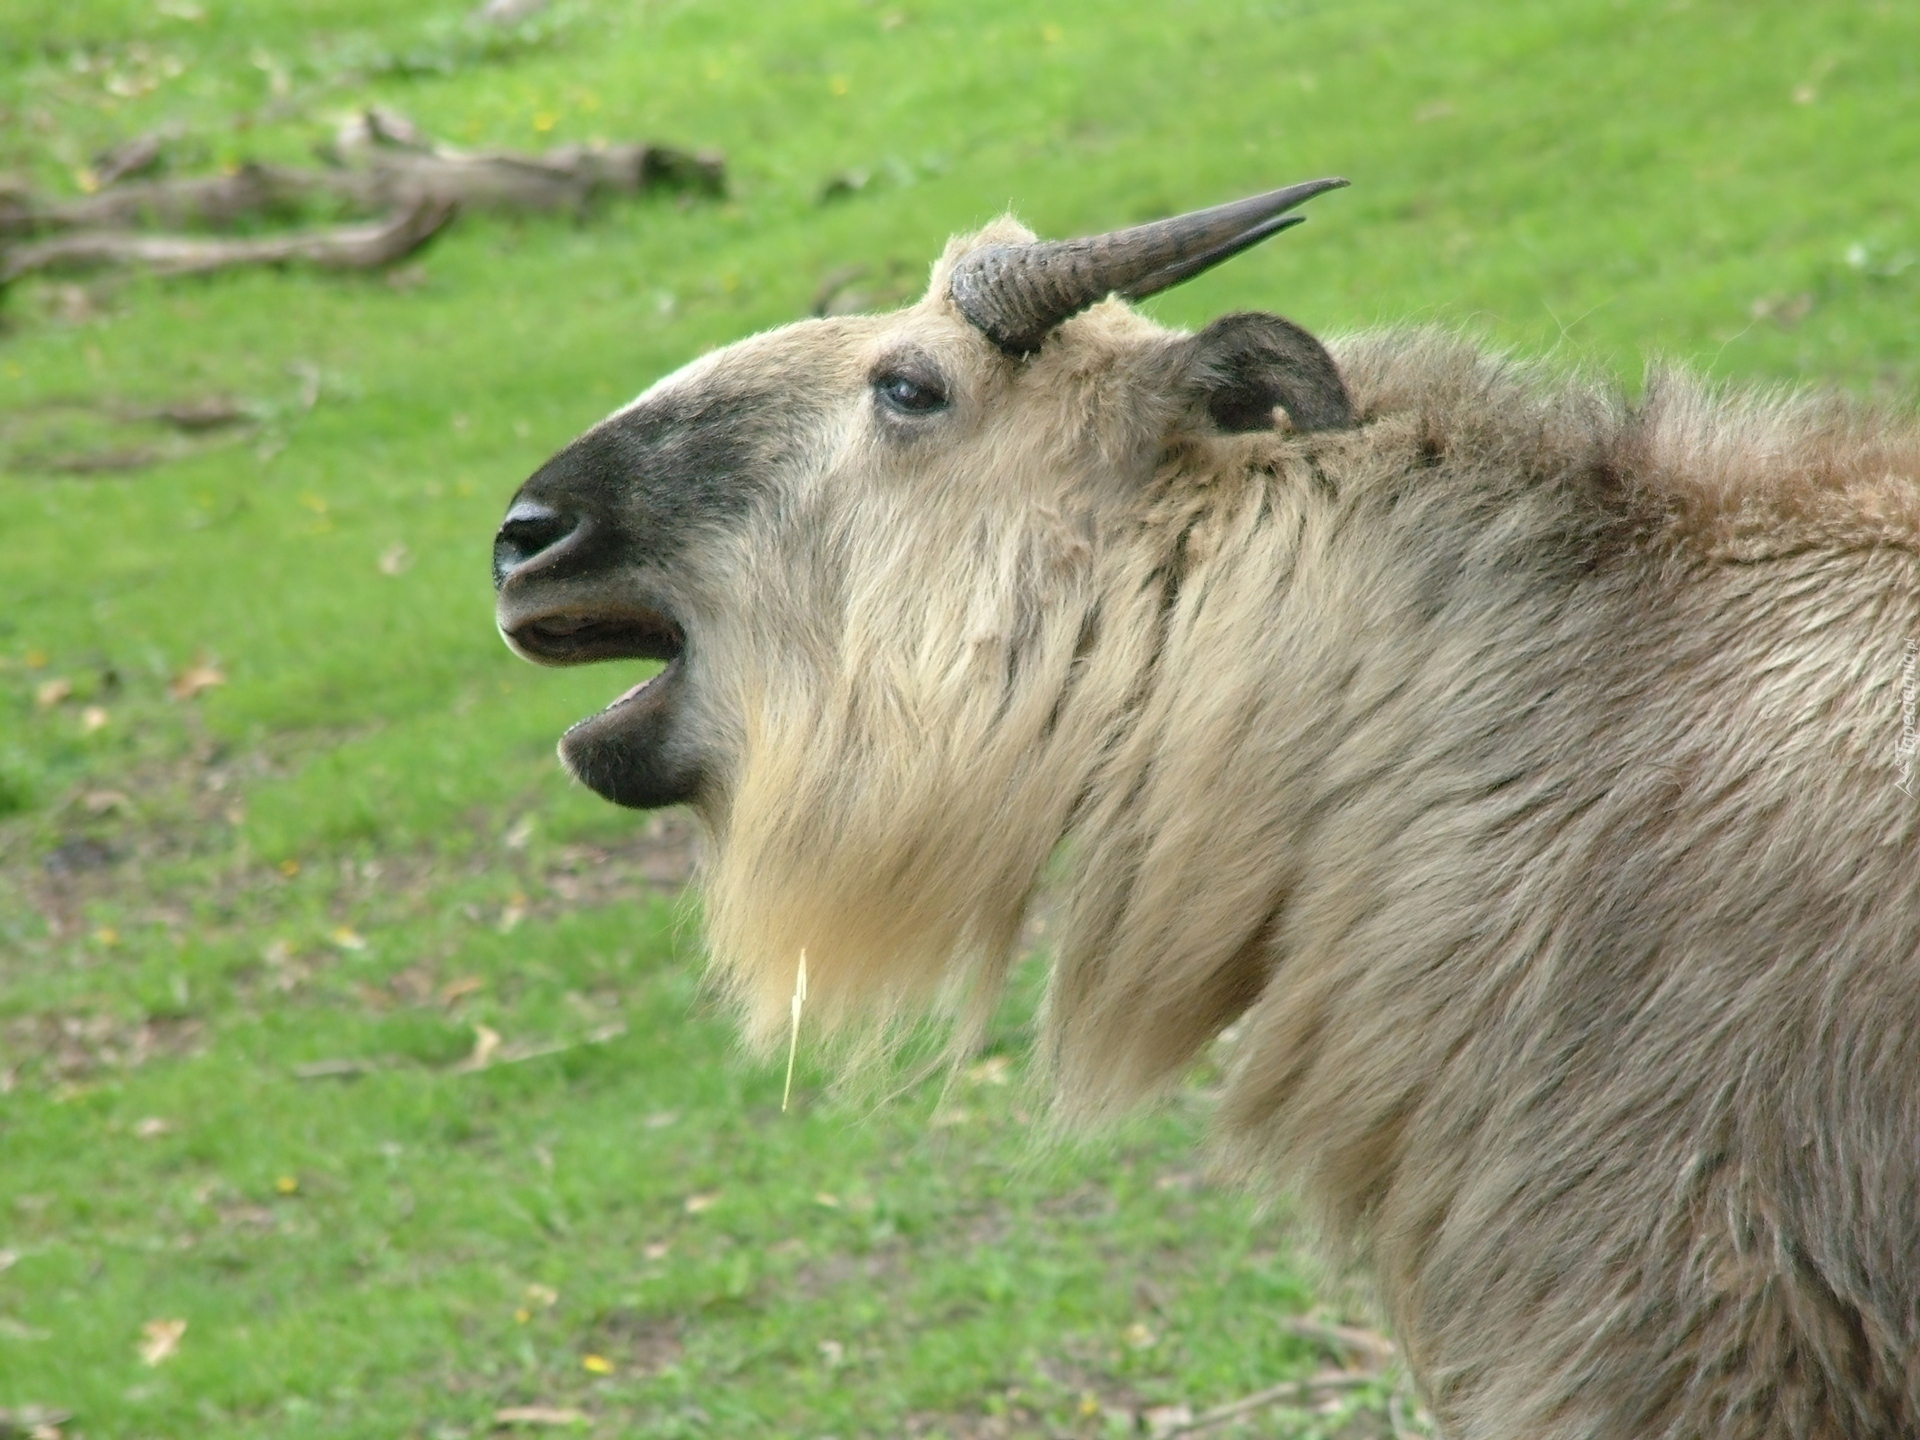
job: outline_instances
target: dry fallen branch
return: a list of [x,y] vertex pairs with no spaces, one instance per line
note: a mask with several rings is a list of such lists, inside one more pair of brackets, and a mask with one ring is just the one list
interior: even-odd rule
[[1336,1358],[1346,1357],[1354,1368],[1382,1372],[1394,1359],[1397,1353],[1393,1342],[1385,1336],[1371,1330],[1301,1317],[1292,1317],[1281,1321],[1281,1328],[1297,1337],[1317,1342],[1335,1353]]
[[130,447],[34,457],[29,457],[34,468],[56,474],[79,475],[107,474],[147,468],[168,457],[156,447]]
[[623,1037],[627,1029],[625,1022],[614,1022],[597,1028],[577,1040],[529,1044],[503,1044],[498,1033],[482,1025],[475,1025],[476,1042],[473,1053],[453,1067],[453,1073],[466,1074],[547,1057],[586,1047],[602,1045]]
[[[557,1055],[582,1048],[603,1045],[623,1037],[627,1031],[626,1023],[617,1021],[599,1027],[574,1040],[516,1044],[503,1043],[500,1033],[480,1023],[474,1026],[476,1041],[470,1054],[449,1068],[452,1074],[468,1074]],[[352,1080],[387,1069],[406,1066],[404,1057],[391,1055],[371,1058],[350,1057],[326,1059],[295,1065],[289,1073],[299,1081]]]
[[[19,182],[0,176],[0,286],[34,273],[133,264],[164,273],[196,273],[249,264],[312,263],[326,268],[363,269],[390,264],[420,246],[461,208],[515,212],[583,212],[600,198],[663,189],[712,195],[724,194],[724,162],[718,154],[644,144],[560,146],[541,155],[461,151],[434,143],[401,115],[371,106],[350,120],[325,153],[331,164],[316,170],[250,162],[222,175],[141,180],[110,184],[83,198],[60,200],[37,196]],[[144,234],[137,227],[226,230],[245,223],[312,215],[316,210],[383,216],[365,223],[225,239],[178,233]],[[159,137],[143,137],[101,158],[117,178],[148,167],[158,160]]]
[[288,214],[315,191],[305,172],[279,166],[248,162],[231,173],[126,182],[101,189],[96,194],[65,200],[38,197],[16,189],[0,207],[0,236],[24,236],[72,230],[128,228],[145,224],[167,227],[200,226],[224,229],[243,219]]
[[116,417],[128,421],[148,421],[165,424],[186,433],[197,433],[250,423],[256,418],[248,409],[228,396],[214,395],[150,406],[122,407],[115,411]]
[[110,397],[54,393],[0,414],[0,421],[9,416],[56,413],[66,411],[93,412],[119,424],[148,423],[164,425],[188,434],[253,423],[259,417],[255,410],[229,394],[213,393],[159,402],[139,402]]
[[417,250],[452,218],[457,206],[443,198],[427,197],[383,221],[301,230],[273,236],[230,238],[141,234],[111,230],[75,232],[19,246],[0,255],[0,286],[41,271],[86,269],[118,264],[132,264],[169,274],[200,273],[236,266],[301,262],[332,269],[369,269],[387,265]]
[[601,198],[667,189],[716,196],[724,190],[724,162],[718,154],[642,144],[558,147],[541,155],[461,152],[396,138],[395,120],[364,127],[368,139],[346,154],[358,163],[313,170],[250,162],[228,174],[137,181],[110,186],[93,195],[67,200],[43,199],[16,188],[0,192],[0,238],[74,231],[126,229],[139,226],[229,228],[242,221],[288,217],[319,201],[359,213],[383,212],[432,200],[476,210],[579,213]]
[[1380,1377],[1375,1373],[1342,1371],[1323,1374],[1307,1380],[1280,1383],[1236,1400],[1212,1408],[1163,1432],[1163,1440],[1198,1434],[1260,1409],[1279,1404],[1300,1404],[1323,1399],[1337,1392],[1359,1388],[1378,1381]]
[[364,1075],[376,1072],[383,1066],[379,1060],[356,1058],[338,1058],[321,1060],[297,1065],[290,1071],[295,1079],[305,1081],[328,1079],[356,1079]]
[[[245,404],[225,394],[190,397],[159,403],[138,403],[115,399],[53,395],[0,413],[0,471],[87,475],[134,471],[243,439],[271,414],[267,407]],[[119,427],[140,427],[141,440],[134,444]],[[173,433],[152,439],[155,428]]]

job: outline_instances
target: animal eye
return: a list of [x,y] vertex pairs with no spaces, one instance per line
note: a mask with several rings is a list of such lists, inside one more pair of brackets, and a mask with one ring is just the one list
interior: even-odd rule
[[895,372],[882,374],[875,379],[874,387],[881,400],[890,408],[905,414],[925,414],[945,407],[949,403],[946,394],[936,385]]

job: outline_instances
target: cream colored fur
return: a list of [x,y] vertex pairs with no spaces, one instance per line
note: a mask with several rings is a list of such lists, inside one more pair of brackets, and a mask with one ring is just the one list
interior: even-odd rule
[[[1332,343],[1362,423],[1347,433],[1220,435],[1180,387],[1174,338],[1113,301],[1078,317],[1024,363],[995,353],[944,300],[947,267],[970,244],[1024,234],[1005,224],[948,248],[925,301],[893,316],[792,326],[701,364],[772,377],[825,413],[750,526],[708,547],[697,700],[726,763],[705,817],[713,838],[704,883],[711,950],[757,1044],[783,1037],[798,954],[807,951],[813,1032],[903,1020],[942,1003],[968,1031],[992,1006],[1041,874],[1058,852],[1061,923],[1042,1046],[1067,1121],[1126,1107],[1175,1078],[1226,1024],[1244,1016],[1219,1137],[1252,1173],[1296,1187],[1374,1273],[1419,1379],[1452,1437],[1886,1436],[1920,1426],[1920,806],[1901,784],[1902,672],[1920,636],[1920,433],[1833,400],[1717,393],[1681,375],[1657,376],[1642,402],[1511,364],[1436,333],[1371,334]],[[956,379],[952,422],[906,442],[878,422],[864,385],[878,356],[917,346]]]

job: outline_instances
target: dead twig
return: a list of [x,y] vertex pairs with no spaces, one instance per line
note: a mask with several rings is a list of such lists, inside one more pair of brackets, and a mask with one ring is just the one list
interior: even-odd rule
[[152,406],[124,407],[116,412],[116,418],[126,421],[148,421],[167,425],[182,432],[193,434],[234,426],[253,423],[256,417],[245,407],[229,397],[215,395],[171,402]]
[[1163,1440],[1200,1433],[1257,1410],[1278,1404],[1310,1402],[1341,1391],[1356,1389],[1376,1382],[1380,1376],[1370,1372],[1341,1371],[1323,1374],[1303,1381],[1283,1382],[1241,1398],[1212,1408],[1163,1432]]
[[180,235],[152,235],[113,231],[80,231],[20,246],[0,255],[0,287],[36,272],[96,268],[103,265],[132,264],[167,274],[203,273],[236,266],[300,262],[330,269],[371,269],[390,264],[414,252],[449,222],[457,207],[450,201],[427,197],[387,219],[370,223],[302,230],[281,235],[226,239]]
[[376,1071],[381,1068],[381,1063],[376,1060],[354,1058],[337,1058],[306,1063],[294,1066],[291,1073],[295,1079],[305,1081],[328,1079],[353,1079]]
[[1351,1368],[1364,1369],[1377,1373],[1384,1370],[1395,1358],[1397,1353],[1393,1342],[1385,1336],[1370,1330],[1302,1317],[1291,1317],[1281,1322],[1281,1328],[1297,1337],[1317,1342],[1335,1353],[1336,1357],[1346,1358]]
[[[115,399],[54,395],[0,413],[0,471],[78,475],[112,474],[137,470],[235,442],[252,433],[268,412],[223,395],[188,397],[160,403],[138,403]],[[132,443],[124,431],[109,427],[103,435],[91,425],[86,427],[100,443],[85,446],[85,435],[74,435],[68,422],[76,418],[110,427],[158,427],[174,433],[162,439]]]
[[165,143],[176,133],[170,128],[138,135],[96,155],[91,166],[95,183],[103,189],[155,170],[161,165]]
[[9,205],[0,211],[0,236],[23,236],[77,230],[122,229],[143,225],[170,227],[203,226],[223,230],[244,219],[290,214],[316,192],[311,174],[286,167],[249,161],[231,172],[214,175],[127,181],[75,199],[50,199],[15,190]]
[[154,447],[135,447],[87,451],[68,454],[28,456],[26,468],[33,468],[56,474],[82,475],[115,473],[147,468],[166,458],[162,451]]
[[476,1026],[477,1040],[474,1052],[453,1069],[457,1073],[476,1073],[483,1070],[539,1059],[586,1047],[605,1044],[626,1035],[627,1027],[624,1022],[614,1022],[600,1027],[577,1039],[532,1045],[501,1045],[498,1034],[482,1026]]
[[724,162],[720,154],[644,144],[558,147],[541,155],[457,151],[417,138],[400,118],[381,115],[380,123],[367,122],[355,144],[334,150],[344,164],[312,170],[249,161],[228,174],[124,182],[72,200],[37,198],[17,186],[0,192],[0,238],[151,226],[226,229],[244,221],[290,217],[317,203],[359,213],[378,213],[436,201],[482,211],[579,213],[601,198],[670,190],[718,196],[724,192]]

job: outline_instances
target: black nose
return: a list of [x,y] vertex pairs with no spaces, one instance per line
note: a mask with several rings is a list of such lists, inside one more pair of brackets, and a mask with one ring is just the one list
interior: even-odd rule
[[496,589],[502,586],[512,572],[573,534],[579,523],[578,516],[560,512],[534,501],[521,499],[511,507],[494,540],[492,556],[492,573]]

